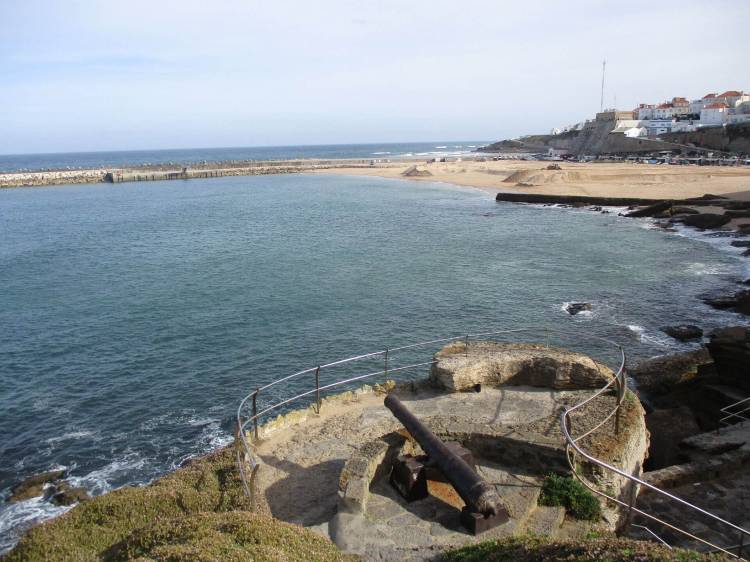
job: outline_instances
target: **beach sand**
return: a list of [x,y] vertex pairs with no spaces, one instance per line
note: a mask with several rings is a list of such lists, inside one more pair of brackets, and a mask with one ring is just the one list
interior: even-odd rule
[[402,173],[414,163],[393,163],[355,168],[342,167],[319,171],[325,173],[376,176],[388,178],[433,182],[443,182],[485,190],[494,195],[500,191],[555,195],[577,195],[607,197],[629,197],[663,199],[680,199],[700,196],[708,193],[746,199],[750,199],[750,168],[707,166],[653,165],[629,163],[557,163],[562,170],[546,170],[551,163],[539,161],[466,161],[420,164],[420,169],[428,170],[432,175],[403,178]]

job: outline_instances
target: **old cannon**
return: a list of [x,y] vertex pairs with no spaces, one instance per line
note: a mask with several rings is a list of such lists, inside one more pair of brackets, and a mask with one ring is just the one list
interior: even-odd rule
[[455,443],[446,444],[436,436],[413,415],[394,394],[390,394],[385,399],[384,404],[402,424],[427,455],[427,459],[423,460],[409,455],[400,456],[394,464],[391,474],[391,482],[408,502],[428,496],[427,483],[429,466],[434,466],[454,488],[466,505],[461,511],[461,523],[474,534],[478,534],[508,521],[508,512],[503,506],[495,487],[484,480],[473,468],[473,460],[470,453]]

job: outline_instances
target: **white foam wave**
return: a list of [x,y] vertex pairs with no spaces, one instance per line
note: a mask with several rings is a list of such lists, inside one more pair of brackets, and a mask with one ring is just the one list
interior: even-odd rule
[[93,432],[85,430],[86,431],[78,431],[68,432],[61,435],[49,438],[46,441],[47,444],[52,444],[68,440],[74,440],[92,436],[95,434]]
[[641,343],[647,343],[659,347],[671,349],[675,347],[675,341],[663,334],[651,333],[646,330],[643,326],[637,325],[627,325],[627,329],[632,332]]
[[99,495],[113,490],[112,481],[133,471],[141,469],[146,466],[147,460],[136,453],[130,452],[123,457],[112,462],[100,469],[91,472],[83,476],[74,476],[69,478],[68,482],[75,487],[81,486],[86,488],[93,495]]
[[33,525],[58,516],[68,511],[73,506],[57,506],[45,501],[40,497],[14,503],[8,503],[0,504],[0,556],[13,547],[22,533]]
[[370,153],[373,155],[384,155],[393,154],[389,151],[378,151],[380,152],[376,152]]

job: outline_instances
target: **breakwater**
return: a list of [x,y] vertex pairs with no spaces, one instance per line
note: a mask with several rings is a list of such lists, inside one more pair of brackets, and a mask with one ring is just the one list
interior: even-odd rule
[[107,182],[114,183],[149,181],[200,179],[230,176],[245,176],[299,173],[322,169],[370,167],[376,165],[380,167],[392,165],[401,166],[412,161],[407,159],[400,159],[396,161],[367,159],[302,159],[279,161],[250,161],[208,162],[198,165],[176,169],[174,166],[148,165],[125,169],[96,169],[8,173],[0,175],[0,188]]

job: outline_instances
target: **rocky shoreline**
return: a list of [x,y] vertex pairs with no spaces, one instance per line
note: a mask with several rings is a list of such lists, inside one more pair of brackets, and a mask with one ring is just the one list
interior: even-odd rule
[[[747,248],[741,255],[750,259],[750,200],[739,200],[711,194],[706,194],[700,197],[676,200],[536,194],[514,193],[501,192],[496,195],[496,201],[589,209],[594,212],[609,213],[604,207],[627,207],[620,217],[653,219],[655,227],[674,233],[677,226],[689,227],[714,236],[737,238],[731,242],[732,247]],[[700,295],[703,302],[717,309],[730,311],[750,316],[750,289],[744,288],[732,292],[720,291]],[[696,336],[697,326],[668,326],[661,330],[680,341],[685,341],[702,336],[702,332]],[[583,310],[590,310],[590,303],[570,303],[568,311],[572,316]],[[736,279],[739,285],[750,285],[750,279]]]

